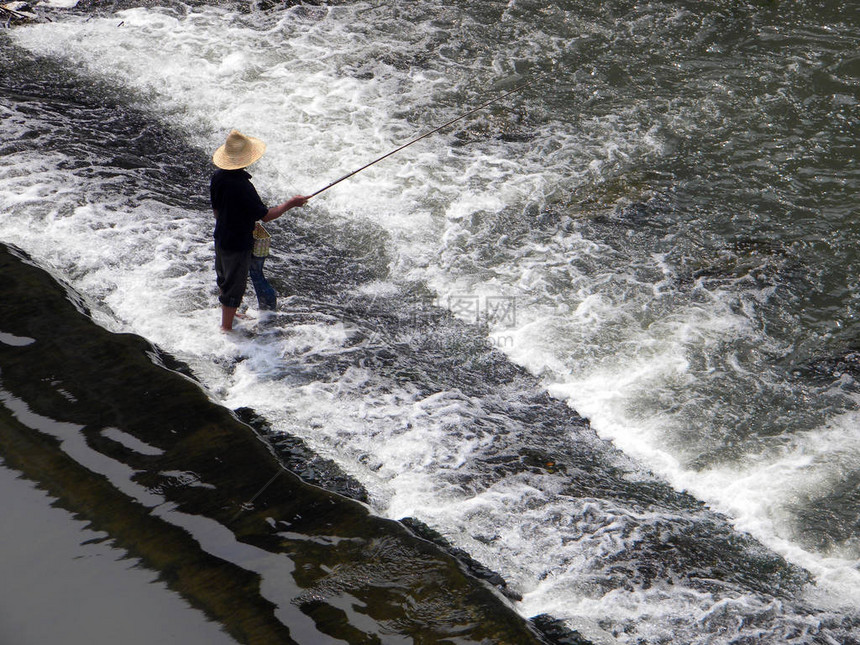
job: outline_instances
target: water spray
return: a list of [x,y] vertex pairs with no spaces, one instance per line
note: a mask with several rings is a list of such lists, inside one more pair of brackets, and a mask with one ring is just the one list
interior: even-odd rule
[[317,195],[345,180],[394,154],[431,135],[507,97],[522,90],[532,84],[534,80],[520,85],[509,91],[472,109],[465,113],[419,136],[413,139],[393,150],[381,156],[361,167],[343,176],[317,191],[309,195],[308,199]]

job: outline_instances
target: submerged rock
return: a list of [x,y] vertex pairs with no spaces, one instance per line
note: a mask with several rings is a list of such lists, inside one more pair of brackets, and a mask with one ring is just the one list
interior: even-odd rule
[[39,19],[38,15],[32,11],[32,8],[27,2],[16,1],[0,5],[0,17],[6,26],[34,21]]

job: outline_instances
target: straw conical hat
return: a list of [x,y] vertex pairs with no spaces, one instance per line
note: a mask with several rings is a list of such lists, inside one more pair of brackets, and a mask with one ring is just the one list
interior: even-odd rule
[[241,134],[237,130],[232,130],[226,139],[226,143],[217,149],[213,155],[213,162],[217,167],[228,170],[244,168],[259,159],[265,152],[266,144],[259,139]]

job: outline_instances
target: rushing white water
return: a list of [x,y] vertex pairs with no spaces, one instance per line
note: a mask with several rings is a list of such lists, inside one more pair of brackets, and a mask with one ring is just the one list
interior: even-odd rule
[[[597,431],[679,489],[689,491],[779,553],[817,576],[816,603],[855,609],[860,590],[856,537],[821,551],[797,540],[793,507],[860,465],[860,425],[851,409],[823,413],[796,432],[742,445],[731,459],[709,459],[718,430],[700,426],[716,408],[727,417],[744,414],[742,396],[720,403],[721,385],[734,380],[739,390],[768,397],[787,386],[768,372],[765,357],[786,341],[764,335],[755,320],[773,290],[749,288],[741,299],[728,285],[686,284],[665,250],[677,233],[665,232],[666,246],[641,244],[633,227],[621,236],[633,250],[627,257],[575,215],[581,191],[624,191],[627,201],[663,199],[624,178],[672,153],[669,126],[681,130],[719,107],[660,104],[662,125],[639,105],[603,110],[598,93],[582,97],[584,69],[556,69],[553,77],[477,117],[465,135],[436,135],[316,197],[304,211],[287,214],[328,231],[384,232],[389,241],[390,277],[366,288],[386,296],[401,282],[420,280],[437,290],[439,301],[467,318],[515,302],[516,314],[497,318],[490,334],[497,347],[543,379],[548,389],[590,420]],[[209,212],[186,212],[157,197],[122,192],[123,172],[109,179],[67,172],[76,162],[68,153],[32,149],[7,156],[0,170],[0,237],[49,262],[97,304],[98,320],[110,328],[136,332],[188,361],[217,398],[230,407],[249,406],[334,460],[368,487],[375,512],[394,518],[417,516],[506,577],[523,596],[523,614],[547,612],[574,620],[597,641],[596,621],[633,622],[649,643],[672,637],[672,621],[683,614],[695,625],[777,610],[748,597],[717,603],[705,595],[665,587],[594,594],[582,576],[635,519],[605,501],[565,499],[546,478],[510,477],[469,498],[439,477],[487,447],[493,437],[451,431],[485,415],[480,403],[452,390],[428,397],[406,383],[377,383],[373,374],[355,365],[335,382],[282,378],[309,356],[346,355],[357,330],[324,320],[292,326],[286,337],[231,338],[218,334],[211,261]],[[36,53],[55,56],[95,77],[132,90],[143,108],[176,127],[201,150],[214,150],[232,127],[266,140],[269,152],[252,170],[256,184],[269,203],[296,193],[308,193],[483,100],[490,89],[505,88],[588,38],[606,36],[604,25],[567,14],[556,32],[515,17],[516,3],[498,3],[503,47],[490,47],[480,15],[423,2],[423,10],[356,3],[338,7],[297,7],[265,16],[212,7],[131,9],[100,18],[66,20],[16,29],[14,42]],[[542,93],[561,101],[595,103],[574,120],[541,102]],[[3,125],[14,139],[31,126],[13,118]],[[591,533],[574,527],[592,512],[600,525]],[[657,26],[684,21],[682,11],[655,21]],[[595,213],[611,212],[617,199],[607,195]],[[543,226],[541,220],[558,211],[564,214]]]

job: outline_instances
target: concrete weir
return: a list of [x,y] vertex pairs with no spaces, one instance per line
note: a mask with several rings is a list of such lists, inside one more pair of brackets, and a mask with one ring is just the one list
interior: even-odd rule
[[[0,303],[0,457],[6,469],[31,482],[85,527],[81,540],[95,532],[158,579],[240,643],[378,643],[387,642],[528,644],[546,642],[533,626],[517,615],[497,592],[465,572],[456,560],[398,523],[371,516],[361,503],[307,484],[284,468],[269,445],[229,410],[213,403],[194,381],[163,366],[158,350],[137,336],[111,333],[93,324],[79,298],[17,249],[0,245],[0,264],[6,287]],[[46,579],[43,590],[63,582]],[[97,590],[79,586],[82,596]],[[41,606],[40,614],[51,614],[51,606]]]

